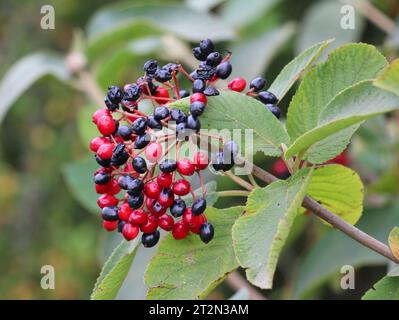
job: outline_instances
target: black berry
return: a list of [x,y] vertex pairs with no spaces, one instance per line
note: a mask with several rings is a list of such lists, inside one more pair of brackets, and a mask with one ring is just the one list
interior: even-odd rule
[[158,63],[156,60],[147,60],[149,61],[145,62],[143,69],[148,75],[152,75],[156,73],[157,69],[159,68]]
[[126,176],[125,178],[126,188],[128,190],[129,194],[136,194],[140,192],[144,189],[144,182],[141,180],[137,178],[134,178],[130,176]]
[[189,115],[187,119],[186,128],[189,129],[190,129],[196,132],[200,132],[199,131],[201,127],[201,124],[198,118],[196,118],[192,115]]
[[130,140],[131,136],[133,132],[131,128],[126,125],[120,125],[118,129],[117,134],[123,138],[125,140]]
[[135,120],[132,125],[132,130],[136,135],[140,135],[144,133],[146,131],[147,125],[147,120],[143,117],[142,117]]
[[184,200],[182,199],[176,199],[173,204],[170,208],[170,213],[171,213],[173,217],[177,218],[183,215],[183,214],[186,209],[186,204]]
[[281,115],[281,112],[278,106],[274,104],[266,104],[265,106],[268,110],[272,112],[275,117],[279,119]]
[[230,163],[227,162],[225,158],[225,156],[223,152],[219,152],[215,154],[214,154],[212,158],[212,167],[217,171],[227,171],[231,169],[234,165],[234,163],[230,161]]
[[216,96],[220,94],[218,90],[214,87],[212,86],[208,86],[204,91],[203,93],[207,96]]
[[206,60],[206,64],[210,66],[215,67],[221,62],[223,58],[219,52],[213,52],[208,55]]
[[114,111],[119,108],[119,104],[118,104],[111,102],[108,96],[105,96],[104,101],[104,102],[106,106],[110,111]]
[[94,180],[95,184],[102,185],[104,185],[108,183],[111,179],[111,175],[108,173],[103,172],[99,172],[94,176]]
[[169,81],[172,77],[171,73],[167,70],[163,69],[160,69],[156,70],[154,77],[157,81],[163,83]]
[[255,77],[250,83],[250,88],[257,92],[261,90],[265,87],[266,83],[266,79],[262,77]]
[[190,96],[190,95],[189,91],[185,89],[181,89],[179,92],[180,98],[184,98]]
[[141,93],[141,88],[136,84],[135,83],[128,85],[124,90],[124,92],[123,99],[129,101],[135,101],[140,97]]
[[107,221],[115,221],[119,219],[118,212],[118,207],[114,206],[110,206],[112,207],[104,207],[102,210],[102,218]]
[[164,106],[159,106],[161,107],[157,107],[154,111],[154,119],[158,121],[162,120],[168,117],[169,115],[169,110],[168,108]]
[[229,61],[225,61],[217,66],[216,70],[216,74],[218,78],[223,79],[227,79],[230,75],[232,71],[232,66],[230,62]]
[[201,214],[205,211],[206,207],[206,200],[203,198],[199,198],[195,200],[191,208],[192,213],[196,216]]
[[172,121],[174,121],[178,124],[184,122],[186,122],[187,118],[187,116],[182,110],[178,109],[172,109],[170,113]]
[[128,203],[130,207],[130,208],[134,209],[138,209],[139,208],[143,205],[144,200],[144,196],[141,192],[133,195],[129,195],[128,198]]
[[146,172],[147,170],[147,166],[146,162],[143,157],[137,156],[135,157],[134,157],[132,161],[133,167],[135,171],[141,174]]
[[201,40],[199,44],[200,49],[204,54],[208,55],[212,52],[214,51],[214,46],[213,42],[210,39],[206,38],[208,39]]
[[147,123],[148,127],[150,127],[152,129],[157,130],[161,130],[162,128],[162,123],[154,118],[154,116],[149,116],[147,119]]
[[193,54],[196,59],[200,61],[205,61],[207,57],[207,54],[203,53],[200,48],[201,47],[196,47],[192,49]]
[[151,139],[151,136],[150,138],[149,134],[146,133],[138,136],[137,137],[134,144],[134,148],[137,149],[142,149],[148,145]]
[[143,233],[142,236],[141,240],[144,247],[149,248],[155,246],[158,242],[160,238],[160,233],[157,229],[155,232],[151,233]]
[[119,221],[118,226],[118,232],[121,233],[123,228],[126,223],[125,221]]
[[278,101],[277,97],[272,93],[268,91],[263,91],[258,93],[258,97],[261,102],[265,104],[276,104]]
[[101,159],[98,155],[95,155],[95,159],[98,164],[103,167],[107,167],[106,168],[111,166],[111,162],[109,158],[109,160],[105,160]]
[[203,93],[205,89],[206,86],[204,81],[200,79],[197,79],[193,82],[192,87],[192,92],[194,93],[198,92]]
[[176,170],[177,168],[177,164],[175,160],[171,159],[166,159],[162,161],[159,166],[160,171],[167,173],[170,173]]
[[207,244],[208,243],[213,239],[214,235],[214,228],[212,224],[208,222],[206,222],[202,224],[200,228],[200,238],[203,242]]
[[122,143],[118,144],[117,144],[113,150],[113,154],[112,155],[110,164],[113,166],[119,166],[125,164],[129,157],[129,155],[125,149],[125,145]]
[[190,113],[195,117],[200,116],[205,110],[205,104],[203,102],[199,101],[194,101],[196,102],[191,103],[190,108]]
[[119,87],[115,86],[111,86],[108,88],[107,95],[108,99],[113,103],[115,104],[119,104],[121,101],[123,97],[123,95],[122,91]]

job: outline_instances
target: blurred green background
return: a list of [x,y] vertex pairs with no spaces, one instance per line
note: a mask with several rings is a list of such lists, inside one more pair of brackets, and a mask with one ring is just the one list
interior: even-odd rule
[[[119,1],[96,0],[86,1],[71,0],[21,1],[2,0],[0,4],[0,89],[0,112],[2,116],[0,133],[0,299],[87,299],[105,258],[118,242],[118,238],[106,234],[96,213],[95,197],[89,171],[95,166],[94,161],[89,161],[88,142],[93,135],[93,128],[90,121],[91,113],[96,104],[78,80],[89,73],[103,91],[110,84],[122,85],[139,77],[143,62],[152,57],[161,60],[178,60],[189,67],[192,63],[189,48],[205,36],[214,39],[220,48],[233,51],[233,75],[240,75],[250,79],[257,75],[265,75],[270,81],[297,54],[314,43],[333,37],[337,39],[331,49],[344,43],[362,41],[376,45],[390,60],[398,56],[399,30],[394,23],[399,11],[399,2],[395,0],[374,1],[374,6],[385,15],[388,21],[374,21],[372,17],[357,10],[355,30],[343,30],[340,26],[342,1],[253,0]],[[358,298],[386,272],[386,264],[381,258],[319,223],[314,218],[305,216],[298,219],[280,263],[276,280],[276,290],[264,294],[273,299],[298,298]],[[365,213],[360,223],[363,228],[382,240],[399,220],[397,200],[398,188],[398,117],[394,116],[372,120],[358,132],[348,151],[352,167],[359,171],[367,190]],[[143,271],[154,250],[141,250],[119,295],[121,299],[144,298],[146,290],[142,280]],[[358,268],[356,290],[343,291],[339,288],[339,266],[350,263]],[[42,290],[40,286],[40,267],[48,264],[54,266],[56,273],[56,290]],[[43,30],[40,26],[42,15],[39,10],[45,3],[55,8],[55,30]],[[76,52],[87,57],[87,70],[73,75],[63,59],[72,51],[68,61],[76,61]],[[223,284],[209,296],[215,299],[228,298],[234,291],[227,284]],[[260,155],[255,160],[267,168],[273,161]],[[218,189],[232,189],[231,182],[219,179]],[[224,199],[217,202],[217,207],[226,207],[238,202]],[[285,111],[293,92],[281,102]],[[15,63],[27,56],[23,64],[15,67]]]

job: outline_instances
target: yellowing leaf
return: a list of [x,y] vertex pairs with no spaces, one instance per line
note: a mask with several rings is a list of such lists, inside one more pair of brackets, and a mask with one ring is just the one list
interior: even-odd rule
[[388,239],[389,246],[394,257],[399,260],[399,227],[394,227],[390,233]]

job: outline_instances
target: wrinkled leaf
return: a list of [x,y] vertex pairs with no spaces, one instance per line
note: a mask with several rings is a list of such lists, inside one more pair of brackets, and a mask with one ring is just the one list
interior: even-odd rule
[[255,189],[251,193],[248,199],[244,215],[237,219],[233,227],[233,243],[237,258],[241,266],[246,269],[247,279],[253,284],[264,289],[268,289],[272,288],[274,274],[280,253],[284,245],[290,231],[292,225],[305,195],[308,184],[311,178],[311,169],[305,169],[298,172],[292,177],[285,181],[279,180],[261,189]]
[[207,244],[202,243],[198,235],[190,234],[187,238],[177,241],[169,233],[161,242],[157,252],[148,266],[145,276],[145,282],[150,288],[147,297],[149,299],[197,299],[205,297],[214,287],[222,281],[227,274],[238,267],[238,264],[233,251],[231,235],[231,229],[235,219],[243,212],[243,207],[234,207],[221,210],[209,207],[206,211],[207,218],[214,225],[215,231],[215,235],[213,240]]

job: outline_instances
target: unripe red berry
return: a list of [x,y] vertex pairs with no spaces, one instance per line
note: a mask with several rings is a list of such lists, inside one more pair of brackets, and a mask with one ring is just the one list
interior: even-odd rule
[[111,115],[110,111],[106,108],[102,108],[97,110],[93,113],[92,119],[93,123],[97,124],[99,118],[104,116],[111,117]]
[[173,217],[167,214],[164,214],[157,219],[159,227],[166,231],[170,231],[173,229],[174,221]]
[[193,175],[195,171],[195,167],[189,159],[185,158],[177,161],[177,169],[180,174],[189,176]]
[[114,119],[110,116],[102,116],[98,118],[97,123],[97,127],[100,133],[106,136],[113,134],[116,130],[116,125]]
[[228,88],[233,91],[240,92],[241,92],[245,89],[247,84],[245,79],[241,78],[242,77],[239,77],[235,78],[228,83]]
[[97,151],[97,155],[103,160],[107,160],[111,159],[114,147],[114,145],[110,143],[105,143],[100,146]]
[[118,199],[111,195],[106,194],[101,196],[100,196],[97,201],[98,206],[101,208],[115,206],[119,205],[118,204]]
[[132,210],[128,204],[128,203],[125,202],[121,204],[118,210],[118,215],[120,220],[127,222],[128,221],[130,216],[132,212]]
[[199,101],[205,104],[206,106],[207,102],[207,96],[206,98],[205,94],[197,92],[198,93],[193,93],[190,97],[190,104],[192,104],[194,102]]
[[193,162],[197,170],[203,170],[207,168],[209,163],[209,161],[208,157],[206,153],[201,151],[199,152],[198,152],[194,155]]
[[173,178],[171,173],[164,172],[160,172],[157,177],[156,182],[163,188],[169,188],[172,183],[172,180]]
[[147,221],[145,224],[140,225],[140,230],[144,233],[151,233],[157,230],[158,226],[157,219],[155,216],[149,215]]
[[193,216],[190,227],[190,231],[196,234],[200,234],[201,225],[206,222],[207,222],[206,216],[203,214],[197,216]]
[[118,180],[112,179],[111,182],[111,187],[108,191],[107,194],[114,195],[118,194],[120,191],[121,190],[119,185],[117,181]]
[[155,182],[152,181],[148,182],[147,182],[144,187],[144,193],[148,198],[155,199],[158,197],[161,191],[161,187]]
[[97,184],[95,185],[95,189],[98,194],[104,194],[111,190],[113,186],[112,183],[112,181],[109,181],[107,184],[103,185],[99,185]]
[[133,211],[129,217],[129,218],[128,222],[134,225],[140,226],[141,225],[145,224],[147,221],[147,214],[144,210],[140,209],[135,209],[137,210],[133,210]]
[[160,99],[155,99],[156,102],[160,104],[163,104],[167,102],[167,99],[161,99],[163,98],[170,98],[169,91],[165,88],[161,86],[158,86],[156,90],[155,97]]
[[157,162],[160,158],[162,155],[162,147],[160,143],[156,142],[152,142],[146,147],[145,152],[146,158],[151,162]]
[[172,187],[172,190],[174,194],[181,196],[187,195],[190,191],[191,190],[191,186],[189,182],[188,181],[184,179],[180,179],[180,180],[175,181]]
[[116,229],[117,229],[119,221],[118,220],[114,221],[108,221],[104,220],[102,224],[103,224],[104,229],[108,231],[112,231]]
[[96,152],[97,152],[100,146],[106,143],[109,143],[108,139],[104,137],[95,137],[95,138],[91,140],[89,147],[91,151]]
[[139,232],[139,227],[137,226],[135,226],[129,223],[125,223],[125,224],[122,229],[122,233],[126,240],[130,241],[137,237],[137,236]]
[[172,232],[172,236],[177,240],[179,240],[183,239],[187,236],[189,232],[189,228],[186,224],[181,221],[179,221],[174,224]]

